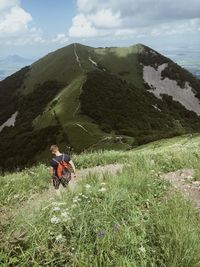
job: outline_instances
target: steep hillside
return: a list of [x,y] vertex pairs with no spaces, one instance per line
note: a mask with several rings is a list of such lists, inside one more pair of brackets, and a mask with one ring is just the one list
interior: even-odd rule
[[3,168],[21,166],[33,163],[48,157],[48,147],[50,143],[59,143],[64,151],[68,145],[78,152],[88,149],[97,149],[107,147],[121,149],[129,149],[135,146],[149,141],[190,132],[196,132],[200,130],[200,122],[199,118],[200,110],[199,100],[200,96],[200,81],[195,78],[187,71],[183,69],[169,59],[149,48],[140,44],[124,48],[94,48],[78,44],[72,44],[47,55],[30,66],[26,67],[0,82],[0,147],[2,156],[0,160],[0,164]]

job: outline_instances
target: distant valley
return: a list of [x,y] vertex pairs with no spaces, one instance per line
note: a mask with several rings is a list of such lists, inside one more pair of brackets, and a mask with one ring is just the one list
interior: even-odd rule
[[170,58],[182,67],[188,70],[189,71],[199,79],[200,79],[200,60],[199,62],[200,54],[200,49],[195,48],[197,49],[191,48],[192,49],[180,48],[171,48],[167,49],[160,49],[159,51],[166,56]]

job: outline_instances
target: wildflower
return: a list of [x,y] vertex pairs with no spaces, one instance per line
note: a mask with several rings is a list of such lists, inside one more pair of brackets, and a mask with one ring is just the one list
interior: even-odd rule
[[76,195],[73,199],[73,202],[76,203],[77,202],[82,200],[77,196]]
[[105,232],[103,231],[99,231],[97,234],[97,235],[99,238],[103,238],[105,236]]
[[138,249],[143,253],[147,252],[146,251],[145,247],[142,246]]
[[63,234],[59,234],[56,238],[56,241],[59,242],[64,242],[65,240],[65,238],[61,235]]
[[51,237],[52,236],[55,234],[49,230],[48,229],[48,233]]
[[54,207],[53,206],[52,211],[60,211],[60,208],[58,207]]
[[54,216],[51,218],[51,223],[54,224],[56,224],[60,222],[60,219],[58,217]]
[[61,216],[66,219],[70,219],[70,216],[68,212],[63,212],[62,211]]
[[90,184],[86,184],[85,187],[86,189],[90,189],[91,187],[91,185]]
[[107,189],[103,187],[99,189],[99,192],[105,192],[106,190]]
[[114,229],[115,231],[119,231],[120,227],[120,224],[116,223],[115,225],[114,223]]
[[101,185],[104,186],[107,184],[104,182],[102,182]]

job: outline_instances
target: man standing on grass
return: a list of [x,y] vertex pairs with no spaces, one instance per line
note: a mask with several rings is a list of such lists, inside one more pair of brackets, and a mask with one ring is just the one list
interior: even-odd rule
[[76,170],[75,166],[73,162],[70,158],[70,156],[66,154],[60,153],[59,149],[57,145],[51,145],[50,150],[53,155],[53,157],[51,161],[50,174],[53,180],[53,184],[55,188],[55,189],[59,189],[60,184],[62,184],[63,188],[64,186],[65,188],[71,179],[71,173],[69,169],[73,168],[73,176],[75,179],[76,175]]

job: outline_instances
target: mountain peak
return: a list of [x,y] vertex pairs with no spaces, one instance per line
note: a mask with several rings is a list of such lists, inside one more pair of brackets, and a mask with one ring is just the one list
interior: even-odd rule
[[[0,134],[1,155],[0,166],[7,165],[12,160],[14,166],[19,166],[28,163],[28,159],[32,158],[32,163],[39,157],[43,158],[43,152],[48,149],[50,143],[58,143],[63,148],[69,145],[77,152],[90,148],[98,147],[102,149],[106,146],[115,147],[123,146],[125,148],[130,147],[150,141],[188,132],[200,131],[200,103],[200,89],[199,81],[186,71],[169,59],[160,54],[151,48],[141,43],[127,47],[110,47],[94,48],[78,43],[73,43],[49,54],[36,62],[29,67],[25,68],[9,77],[0,83],[0,127],[17,112],[16,124],[12,127],[4,127]],[[16,55],[10,55],[11,59],[16,59]],[[124,142],[117,142],[123,138]],[[42,151],[37,151],[39,146]],[[113,137],[113,133],[119,136]]]

